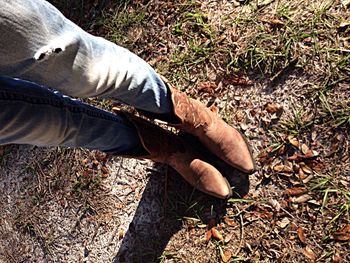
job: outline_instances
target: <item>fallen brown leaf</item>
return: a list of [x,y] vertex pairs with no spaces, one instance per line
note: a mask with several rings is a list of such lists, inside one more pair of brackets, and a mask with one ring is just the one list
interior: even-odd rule
[[292,154],[294,155],[288,157],[288,160],[299,160],[303,157],[299,154],[297,153]]
[[333,238],[338,241],[349,241],[350,239],[350,224],[348,224],[346,225],[339,230],[333,233]]
[[298,227],[297,232],[298,237],[300,241],[304,244],[306,244],[306,239],[304,231],[302,227]]
[[211,229],[207,231],[206,232],[206,241],[209,241],[210,240],[212,236],[212,232]]
[[318,155],[319,154],[315,155],[314,152],[315,151],[309,150],[308,149],[306,153],[304,153],[304,158],[312,158]]
[[303,250],[303,254],[309,259],[312,260],[316,260],[316,255],[312,249],[310,247],[306,246]]
[[333,254],[333,263],[341,263],[341,257],[339,255],[335,254],[334,256]]
[[303,171],[304,172],[308,174],[312,174],[312,169],[304,163],[300,163],[300,167]]
[[217,88],[217,84],[214,82],[201,82],[197,84],[197,87],[199,91],[209,93],[214,93],[215,89]]
[[214,227],[211,229],[212,234],[215,239],[220,241],[224,240],[224,239],[221,233]]
[[233,226],[237,225],[235,221],[232,219],[228,217],[224,217],[224,222],[229,226]]
[[309,148],[306,144],[302,144],[301,146],[301,150],[304,155],[306,155],[306,154],[309,150]]
[[232,85],[241,86],[249,86],[253,85],[253,82],[248,79],[246,79],[242,77],[234,76],[230,77],[229,77],[225,79],[225,82]]
[[107,154],[102,152],[96,151],[95,156],[96,160],[98,160],[100,162],[106,162],[107,160]]
[[311,196],[307,194],[303,194],[303,195],[296,197],[292,198],[292,202],[295,203],[303,203],[308,201],[312,199],[312,197]]
[[274,25],[275,26],[283,26],[284,24],[284,22],[278,19],[272,19],[271,21],[270,19],[270,24]]
[[286,228],[290,223],[290,220],[286,217],[281,220],[282,221],[277,222],[278,226],[282,228]]
[[276,172],[292,173],[293,172],[293,168],[285,165],[279,164],[281,165],[277,165],[273,166],[273,170]]
[[350,235],[349,233],[339,232],[334,232],[333,235],[334,240],[341,241],[349,241],[350,239]]
[[322,172],[326,167],[324,163],[319,162],[315,161],[310,161],[312,162],[308,162],[308,166],[314,170],[316,172]]
[[91,176],[90,175],[94,172],[90,169],[86,169],[88,170],[84,170],[82,175],[85,177]]
[[288,194],[290,196],[297,196],[303,194],[307,192],[307,189],[303,187],[293,187],[295,188],[290,188],[285,191],[287,195]]
[[281,111],[282,108],[283,107],[276,103],[267,103],[265,107],[266,111],[269,113],[276,113],[280,111]]
[[298,148],[299,148],[299,140],[296,138],[292,137],[290,138],[289,139],[289,143]]
[[350,233],[350,224],[346,224],[340,231],[348,233]]
[[102,166],[101,169],[102,173],[105,174],[109,174],[109,170],[106,166]]
[[222,253],[221,254],[221,258],[222,262],[226,263],[229,262],[232,256],[232,252],[228,250],[226,250]]

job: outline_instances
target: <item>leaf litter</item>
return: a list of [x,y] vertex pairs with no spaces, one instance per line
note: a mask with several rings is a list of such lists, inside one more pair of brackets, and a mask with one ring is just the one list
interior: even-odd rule
[[[245,261],[284,262],[303,262],[307,260],[325,262],[350,261],[348,238],[349,176],[349,123],[348,119],[349,96],[347,50],[348,48],[346,14],[347,1],[335,1],[329,4],[319,1],[137,1],[123,5],[111,2],[103,14],[96,16],[98,9],[98,0],[84,5],[86,16],[75,20],[90,24],[88,30],[124,45],[143,58],[189,95],[210,105],[229,123],[241,129],[251,142],[254,156],[258,156],[258,171],[250,177],[250,191],[243,200],[240,195],[232,201],[213,209],[209,200],[197,195],[191,196],[192,189],[188,191],[188,199],[172,194],[185,186],[170,177],[164,204],[165,213],[159,221],[172,222],[166,230],[172,229],[176,224],[170,219],[178,217],[185,227],[188,221],[183,217],[191,210],[190,216],[198,219],[190,226],[176,229],[165,243],[163,251],[159,254],[153,245],[154,259],[162,258],[163,262],[215,262]],[[87,193],[95,193],[97,185],[112,186],[111,179],[116,180],[117,170],[110,166],[110,160],[103,157],[91,155],[82,162],[74,163],[74,168],[77,174],[74,191],[74,196],[90,200],[92,204],[85,204],[87,218],[93,223],[99,222],[103,231],[109,232],[122,216],[105,207],[111,206],[116,210],[123,210],[132,200],[121,202],[105,197],[98,191],[101,199],[95,199]],[[33,247],[40,242],[28,238],[35,233],[40,233],[36,226],[52,230],[55,238],[57,225],[44,226],[45,220],[38,216],[42,211],[30,204],[27,210],[20,208],[19,220],[28,230],[25,235],[27,246]],[[106,244],[99,249],[93,238],[96,231],[89,234],[91,250],[88,257],[94,257],[100,250],[104,256],[93,262],[109,262],[118,252],[106,253]],[[145,186],[147,178],[139,181],[118,185],[118,191],[136,199],[141,197],[137,189]],[[62,254],[56,246],[48,245],[46,259],[56,259]],[[0,160],[5,163],[3,174],[10,170],[5,151],[0,146]],[[37,196],[56,193],[48,183]],[[121,230],[116,232],[116,237],[122,242],[128,231]],[[23,220],[24,216],[33,214],[39,217],[38,221]],[[185,206],[186,213],[180,214],[174,207]],[[70,259],[79,257],[79,250],[72,250]],[[62,200],[62,204],[73,204],[66,195]],[[132,258],[133,252],[129,251],[120,257]],[[82,204],[79,198],[74,198],[75,205]],[[111,18],[120,23],[108,25]],[[103,199],[111,201],[108,205],[100,203]],[[14,228],[17,234],[23,228]],[[82,231],[87,229],[86,225],[81,225]],[[67,14],[77,9],[75,5]],[[11,246],[6,244],[6,248],[11,252]],[[94,21],[101,16],[103,21]],[[29,193],[35,202],[35,195]],[[77,244],[78,237],[72,237]]]

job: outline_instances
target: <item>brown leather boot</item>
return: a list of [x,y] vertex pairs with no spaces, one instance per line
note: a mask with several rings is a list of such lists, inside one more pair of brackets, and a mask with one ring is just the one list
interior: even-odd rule
[[248,145],[245,139],[237,130],[230,126],[219,117],[217,113],[212,112],[209,108],[205,107],[202,103],[189,97],[175,88],[165,79],[163,79],[170,88],[174,112],[176,116],[181,122],[178,124],[171,124],[171,125],[196,136],[205,146],[217,156],[232,166],[244,172],[249,173],[253,172],[255,169],[255,165]]
[[205,193],[221,199],[226,199],[232,195],[232,191],[228,182],[214,166],[204,161],[203,156],[187,145],[184,142],[180,137],[154,124],[150,123],[143,119],[127,114],[125,114],[132,124],[137,128],[138,134],[145,149],[149,154],[149,155],[135,157],[150,159],[154,161],[167,164],[174,168],[185,180],[197,189]]

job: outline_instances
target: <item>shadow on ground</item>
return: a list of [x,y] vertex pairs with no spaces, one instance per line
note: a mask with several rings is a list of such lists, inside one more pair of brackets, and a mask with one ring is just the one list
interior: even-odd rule
[[[135,262],[160,262],[167,246],[172,237],[173,237],[179,230],[194,227],[185,223],[183,219],[188,218],[199,219],[199,222],[206,223],[213,219],[218,223],[226,213],[226,208],[227,202],[206,195],[192,189],[173,169],[169,168],[166,172],[166,176],[159,177],[159,174],[152,174],[147,184],[132,221],[127,232],[124,237],[121,245],[117,254],[113,260],[113,263]],[[218,160],[214,157],[210,157],[215,159],[215,165],[225,176],[229,181],[235,192],[236,197],[240,197],[246,195],[249,190],[249,180],[248,175],[241,173],[235,169]],[[163,184],[164,186],[158,194],[153,191]]]

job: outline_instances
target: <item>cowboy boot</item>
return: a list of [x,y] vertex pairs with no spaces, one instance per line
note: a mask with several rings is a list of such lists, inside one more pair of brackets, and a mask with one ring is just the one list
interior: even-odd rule
[[198,138],[203,145],[207,147],[210,151],[230,165],[246,173],[252,173],[255,169],[255,164],[248,145],[244,137],[237,130],[230,126],[219,117],[217,113],[213,112],[199,101],[189,98],[187,95],[173,87],[167,80],[163,79],[168,86],[171,93],[174,113],[178,120],[178,122],[170,123],[169,124],[180,129],[181,130],[194,135]]
[[147,154],[142,156],[130,156],[128,157],[150,159],[154,161],[167,164],[174,168],[187,182],[197,189],[205,193],[218,198],[225,199],[232,195],[232,191],[228,182],[216,168],[205,161],[202,155],[189,147],[180,137],[154,124],[150,123],[143,119],[124,113],[124,114],[135,127],[137,131],[144,149],[146,150]]

